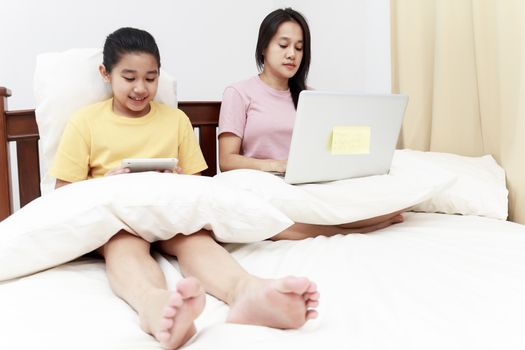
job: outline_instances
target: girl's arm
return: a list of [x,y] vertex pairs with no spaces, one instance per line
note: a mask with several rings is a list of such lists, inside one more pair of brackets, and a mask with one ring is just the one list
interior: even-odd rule
[[219,137],[219,166],[221,171],[225,171],[237,169],[253,169],[265,171],[285,172],[287,163],[287,160],[257,159],[240,155],[242,139],[234,134],[226,132],[221,134]]
[[57,189],[63,186],[70,184],[72,182],[65,181],[60,179],[56,179],[55,188],[56,189]]

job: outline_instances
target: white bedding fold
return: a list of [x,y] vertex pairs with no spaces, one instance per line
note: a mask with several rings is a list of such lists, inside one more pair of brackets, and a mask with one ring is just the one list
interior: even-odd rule
[[417,172],[403,172],[342,180],[317,184],[292,185],[285,183],[283,179],[270,173],[247,169],[239,169],[218,174],[214,177],[217,181],[234,189],[242,189],[257,195],[269,202],[295,222],[325,225],[335,225],[354,222],[406,209],[426,200],[443,189],[453,181],[454,177],[448,173],[442,172],[430,177]]
[[125,230],[151,242],[168,239],[177,234],[191,234],[203,228],[212,230],[220,242],[250,242],[264,240],[282,231],[294,222],[265,201],[250,193],[225,187],[208,177],[168,174],[149,172],[113,176],[73,183],[35,200],[0,223],[0,281],[38,271],[72,260],[101,246],[120,230]]

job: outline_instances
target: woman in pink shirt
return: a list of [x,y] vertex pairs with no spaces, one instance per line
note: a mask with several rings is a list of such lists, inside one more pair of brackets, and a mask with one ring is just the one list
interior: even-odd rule
[[[303,16],[290,8],[274,10],[261,23],[256,50],[256,62],[261,74],[227,87],[224,92],[219,121],[219,155],[220,167],[222,171],[244,168],[266,171],[284,172],[286,168],[299,93],[306,88],[306,83],[311,57],[309,26]],[[300,239],[321,235],[327,236],[341,233],[360,232],[370,232],[404,220],[399,212],[393,213],[357,222],[334,226],[297,223],[287,230],[274,237],[274,239]]]

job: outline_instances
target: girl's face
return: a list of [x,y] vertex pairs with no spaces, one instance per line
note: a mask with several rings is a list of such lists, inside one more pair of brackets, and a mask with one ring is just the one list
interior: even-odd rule
[[299,69],[303,56],[303,33],[300,25],[292,21],[288,21],[281,24],[265,50],[263,51],[264,63],[263,72],[269,74],[278,79],[289,79],[293,77]]
[[100,66],[100,71],[106,81],[109,81],[114,95],[113,106],[113,111],[117,114],[129,117],[140,117],[146,115],[150,109],[149,102],[153,100],[158,88],[159,70],[158,63],[153,55],[146,53],[125,53],[118,62],[109,74],[103,65]]

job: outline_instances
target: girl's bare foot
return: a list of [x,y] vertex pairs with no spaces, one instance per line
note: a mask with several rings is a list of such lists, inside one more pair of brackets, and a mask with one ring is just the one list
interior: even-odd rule
[[254,278],[240,284],[237,294],[230,306],[231,307],[227,322],[236,323],[258,325],[282,329],[293,329],[301,327],[306,321],[317,317],[317,312],[315,308],[318,304],[319,296],[316,285],[306,278],[298,277],[286,277],[281,279],[269,280],[265,280]]
[[146,302],[143,310],[139,310],[139,316],[143,330],[155,336],[163,348],[168,349],[176,349],[188,341],[196,332],[194,321],[204,308],[205,300],[205,296],[198,280],[194,278],[190,277],[182,280],[177,283],[177,291],[173,292],[162,290],[157,290],[150,293]]

